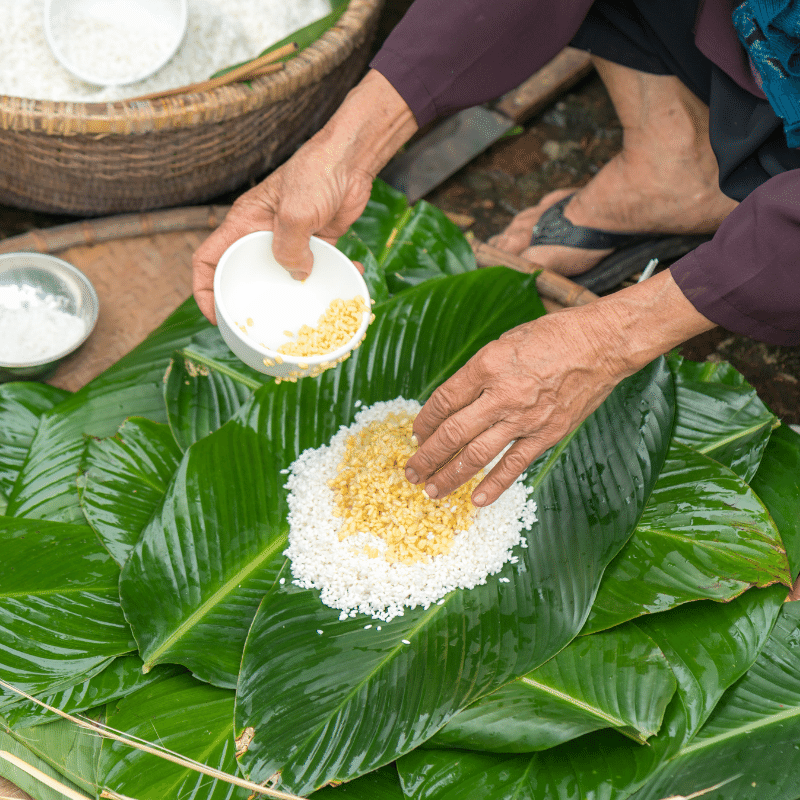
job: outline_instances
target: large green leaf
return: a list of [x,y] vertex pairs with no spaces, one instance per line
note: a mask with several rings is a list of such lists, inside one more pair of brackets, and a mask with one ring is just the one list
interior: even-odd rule
[[5,513],[5,508],[8,497],[22,467],[39,424],[41,415],[68,397],[70,393],[44,384],[28,383],[9,383],[0,385],[0,513]]
[[364,211],[358,220],[351,226],[351,230],[375,256],[380,264],[386,259],[387,244],[394,240],[404,220],[411,212],[406,196],[378,178],[373,184],[370,198]]
[[[476,270],[477,266],[471,247],[459,229],[442,211],[423,200],[410,208],[405,196],[380,180],[375,180],[370,200],[360,219],[352,226],[351,231],[375,256],[378,266],[382,268],[390,292],[396,293],[427,280]],[[346,248],[347,255],[357,260],[363,260]]]
[[[135,692],[148,684],[174,676],[180,672],[180,668],[171,666],[157,667],[145,675],[142,670],[143,663],[137,655],[129,655],[115,659],[102,671],[82,683],[70,687],[53,695],[40,698],[44,703],[52,708],[74,715],[106,704]],[[4,711],[4,715],[8,724],[16,730],[53,721],[58,718],[56,714],[31,701],[26,700]]]
[[762,800],[795,800],[798,791],[796,779],[800,768],[800,674],[797,664],[800,651],[800,603],[789,603],[784,606],[770,637],[756,663],[723,697],[697,736],[666,764],[655,778],[633,796],[638,800],[644,800],[689,794],[700,791],[713,800],[732,800],[736,798],[758,798]]
[[796,579],[800,571],[800,435],[785,425],[774,431],[767,446],[758,471],[751,482],[751,487],[765,504],[776,524],[784,544],[791,569],[792,578]]
[[[180,675],[151,685],[121,700],[109,713],[107,724],[130,737],[138,737],[228,774],[237,775],[236,748],[232,732],[233,692],[199,683],[187,675]],[[99,783],[121,795],[139,800],[165,800],[175,798],[182,800],[245,800],[251,792],[120,743],[103,740],[100,757]]]
[[675,375],[678,404],[674,435],[675,441],[688,445],[727,466],[748,482],[754,475],[772,430],[779,422],[758,397],[754,388],[748,384],[742,375],[726,362],[691,362],[674,355],[669,360]]
[[183,449],[216,430],[236,413],[252,392],[274,379],[249,367],[232,354],[217,329],[209,329],[201,333],[174,355],[165,383],[164,392],[169,422],[176,440]]
[[750,591],[728,603],[704,602],[685,605],[664,614],[650,615],[637,620],[635,624],[647,633],[661,648],[678,680],[680,708],[673,709],[673,715],[682,718],[681,728],[687,737],[692,736],[707,719],[725,691],[737,681],[753,663],[763,648],[776,620],[786,593],[782,586],[774,586],[762,591]]
[[84,435],[111,436],[127,416],[142,416],[155,421],[166,421],[162,382],[173,351],[187,343],[197,332],[210,327],[190,298],[140,345],[103,373],[43,416],[8,504],[7,515],[67,522],[83,521],[76,481],[85,446]]
[[675,679],[662,652],[651,638],[631,624],[588,637],[579,637],[541,667],[505,686],[456,715],[430,742],[435,745],[503,753],[521,753],[546,749],[598,729],[613,728],[641,743],[658,731],[667,705],[676,688]]
[[82,510],[86,519],[95,531],[108,551],[120,566],[124,564],[145,526],[160,503],[183,455],[166,425],[139,418],[131,418],[125,422],[114,437],[90,442],[83,463],[84,474],[80,482]]
[[[528,547],[517,552],[518,560],[477,588],[451,592],[440,605],[409,611],[385,624],[365,630],[365,617],[339,619],[339,612],[321,605],[316,591],[298,589],[290,584],[276,585],[261,605],[248,637],[237,695],[237,731],[251,725],[257,733],[243,762],[256,781],[280,771],[283,783],[299,792],[310,791],[333,779],[347,780],[387,763],[428,738],[462,708],[516,676],[524,674],[550,658],[574,637],[591,603],[604,567],[629,535],[657,473],[671,428],[672,382],[663,362],[658,362],[619,387],[599,410],[532,469],[529,481],[538,504],[539,522],[528,535]],[[429,381],[412,373],[420,389],[403,394],[422,397]],[[459,280],[485,282],[480,273]],[[446,284],[442,279],[428,291]],[[398,393],[386,390],[385,398]]]
[[351,230],[337,241],[337,248],[352,260],[361,263],[364,268],[363,276],[371,299],[376,302],[382,302],[390,296],[384,272],[378,264],[376,257],[366,244],[352,229]]
[[[266,384],[241,411],[242,427],[235,420],[189,448],[162,507],[143,534],[123,572],[120,594],[147,667],[171,660],[189,667],[196,675],[223,687],[236,684],[244,638],[262,595],[275,581],[286,544],[285,495],[279,470],[290,465],[304,448],[327,442],[340,425],[352,421],[357,398],[369,402],[403,395],[423,398],[479,348],[512,325],[538,315],[542,307],[535,295],[528,294],[528,303],[519,301],[520,287],[528,291],[533,279],[501,268],[441,282],[375,306],[376,320],[357,355],[322,376],[292,384]],[[471,319],[469,334],[465,336],[462,319]],[[197,347],[193,358],[206,358]],[[448,307],[452,312],[442,316],[441,307]],[[432,352],[429,341],[441,343]]]
[[286,504],[280,488],[283,481],[272,463],[269,441],[237,423],[232,423],[188,449],[162,505],[142,535],[122,572],[120,594],[127,619],[131,625],[147,669],[164,662],[184,664],[202,679],[221,686],[235,686],[246,633],[262,595],[270,588],[282,563]]
[[[117,586],[119,569],[100,545],[89,527],[0,517],[0,655],[0,678],[30,693],[53,693],[106,666],[112,658],[132,650],[134,645],[120,607]],[[0,694],[7,702],[9,695]]]
[[607,571],[584,631],[588,633],[604,629],[644,614],[662,611],[683,603],[700,599],[730,600],[751,586],[765,586],[778,581],[790,586],[788,565],[779,534],[762,503],[742,479],[715,461],[681,444],[674,444],[634,536]]
[[477,268],[474,253],[459,228],[438,209],[424,201],[420,201],[401,219],[396,235],[377,260],[384,270],[389,290],[395,293],[428,280],[464,273]]
[[696,603],[646,618],[647,632],[665,645],[664,651],[678,681],[678,691],[668,709],[662,730],[644,747],[611,731],[600,731],[529,757],[505,757],[459,751],[432,751],[419,749],[397,761],[405,793],[417,800],[529,800],[623,800],[654,776],[662,763],[676,753],[708,715],[725,690],[751,666],[763,648],[786,593],[779,586],[763,590],[753,590],[727,604],[710,602]]

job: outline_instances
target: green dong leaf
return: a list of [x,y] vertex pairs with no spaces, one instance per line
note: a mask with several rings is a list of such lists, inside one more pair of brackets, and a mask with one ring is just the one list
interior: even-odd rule
[[766,448],[758,470],[751,483],[751,487],[765,505],[776,524],[785,547],[791,570],[791,576],[795,581],[800,571],[800,435],[787,426],[780,426],[772,435]]
[[796,778],[800,765],[800,672],[797,667],[800,650],[800,603],[786,603],[769,639],[755,664],[723,697],[700,732],[670,760],[655,777],[633,796],[638,800],[686,795],[700,791],[713,800],[732,800],[736,798],[757,798],[765,800],[794,800],[797,795]]
[[681,444],[674,444],[634,535],[606,573],[584,631],[588,634],[645,614],[663,611],[686,602],[702,599],[730,600],[751,586],[766,586],[776,582],[790,584],[788,565],[778,531],[761,502],[743,480],[715,461]]
[[588,800],[623,800],[652,779],[663,762],[674,756],[702,723],[728,687],[746,672],[764,648],[786,592],[780,586],[762,590],[753,590],[727,604],[709,602],[695,603],[638,621],[663,648],[678,681],[678,692],[669,705],[662,730],[645,747],[610,731],[600,731],[528,757],[510,757],[460,751],[435,751],[418,749],[397,761],[404,793],[415,800],[456,800],[467,796],[472,800],[574,800],[575,796]]
[[44,384],[22,382],[0,384],[0,513],[4,513],[7,500],[22,467],[38,427],[41,415],[69,396],[68,392]]
[[494,692],[458,714],[429,741],[433,745],[505,753],[521,753],[546,749],[595,730],[611,727],[642,744],[658,731],[666,707],[676,688],[675,679],[662,652],[650,638],[634,626],[628,625],[591,636],[579,637],[542,666]]
[[[244,639],[259,602],[278,576],[287,539],[283,479],[278,470],[288,467],[305,448],[327,442],[340,425],[353,421],[356,399],[372,402],[408,393],[409,384],[415,384],[410,396],[424,397],[485,343],[499,336],[508,326],[537,315],[540,309],[530,277],[502,269],[437,283],[435,287],[410,291],[400,298],[376,306],[376,320],[364,345],[347,363],[312,380],[263,386],[238,414],[247,431],[235,420],[189,448],[162,505],[140,538],[123,572],[119,593],[147,667],[166,662],[182,663],[203,679],[222,686],[236,685]],[[468,338],[464,336],[461,314],[473,319]],[[441,307],[452,307],[453,315],[441,315]],[[432,352],[429,342],[441,343]]]
[[239,360],[228,348],[217,329],[211,329],[202,332],[173,357],[164,386],[164,393],[170,427],[180,447],[184,449],[218,429],[233,416],[254,391],[273,379],[252,369]]
[[[233,692],[199,683],[187,675],[179,675],[150,685],[120,701],[110,711],[107,724],[130,737],[137,737],[231,775],[237,775],[236,748],[232,733]],[[99,763],[99,784],[121,795],[139,800],[164,800],[169,797],[184,800],[246,800],[252,792],[110,740],[103,740]]]
[[726,362],[691,362],[673,354],[669,361],[675,375],[678,406],[673,440],[692,447],[725,465],[748,482],[754,475],[773,429],[778,423],[777,419],[758,397],[754,388],[748,384],[742,375]]
[[[119,570],[97,541],[90,527],[10,518],[0,518],[0,645],[0,679],[29,693],[52,693],[76,683],[107,666],[114,657],[132,651],[134,644],[120,607],[117,586]],[[0,705],[19,699],[10,692],[0,692]]]
[[[340,620],[338,612],[321,605],[315,592],[278,584],[265,598],[254,621],[245,649],[237,694],[237,732],[251,726],[256,734],[242,763],[256,782],[280,771],[282,784],[302,794],[335,779],[348,780],[392,761],[430,737],[458,711],[504,683],[535,668],[561,650],[577,633],[591,603],[603,570],[634,527],[663,458],[671,429],[672,381],[662,361],[622,384],[596,413],[532,469],[529,479],[541,518],[528,535],[528,547],[517,553],[519,560],[473,590],[452,592],[440,605],[409,611],[378,628],[362,616]],[[422,392],[405,392],[405,396],[424,396],[428,383],[425,375],[415,377]],[[478,275],[458,280],[488,280]]]
[[162,500],[181,459],[181,452],[167,425],[139,418],[131,418],[125,422],[114,437],[90,441],[83,464],[84,473],[81,482],[81,504],[84,515],[110,554],[120,566],[124,564],[145,526]]

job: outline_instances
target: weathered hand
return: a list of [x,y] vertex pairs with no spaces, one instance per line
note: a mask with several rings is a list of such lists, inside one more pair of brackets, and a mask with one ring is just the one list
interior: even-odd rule
[[297,279],[303,279],[311,273],[313,259],[309,245],[310,236],[315,235],[333,244],[361,214],[370,196],[373,177],[364,170],[326,163],[330,157],[324,146],[324,136],[311,140],[290,160],[255,187],[237,199],[222,224],[205,241],[193,256],[193,292],[201,311],[210,321],[215,322],[213,295],[213,278],[217,263],[226,249],[241,237],[254,231],[274,230],[273,251],[276,259]]
[[422,446],[407,464],[406,477],[413,483],[424,482],[428,495],[441,498],[474,476],[512,442],[511,446],[473,492],[473,503],[478,506],[490,505],[528,466],[530,462],[577,427],[603,401],[619,381],[686,340],[715,326],[693,307],[666,270],[637,285],[623,289],[586,306],[559,311],[513,329],[482,349],[458,372],[435,391],[418,416],[413,430]]
[[273,255],[296,279],[303,279],[311,273],[313,262],[308,240],[313,234],[333,244],[360,215],[368,202],[374,177],[394,153],[418,128],[407,103],[380,73],[371,70],[350,93],[328,123],[279,168],[258,185],[237,200],[221,225],[198,249],[193,258],[194,294],[202,313],[214,323],[213,278],[219,258],[234,241],[253,231],[273,230]]
[[475,506],[489,505],[503,493],[535,458],[570,432],[600,404],[623,376],[603,354],[610,343],[606,335],[586,327],[592,316],[579,309],[569,309],[514,328],[480,350],[463,368],[437,389],[417,417],[413,428],[421,447],[409,461],[405,473],[412,483],[425,482],[426,492],[433,497],[443,497],[474,476],[512,442],[511,447],[472,493]]

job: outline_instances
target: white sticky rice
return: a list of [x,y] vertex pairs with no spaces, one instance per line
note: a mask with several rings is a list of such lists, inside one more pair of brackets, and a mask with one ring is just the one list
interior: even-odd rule
[[522,534],[535,520],[536,504],[527,498],[530,491],[519,479],[491,505],[478,510],[471,528],[456,535],[450,552],[414,564],[388,563],[382,557],[370,558],[365,552],[366,546],[384,552],[387,543],[372,534],[363,532],[352,535],[340,542],[338,536],[342,520],[334,515],[334,493],[327,483],[337,475],[347,438],[372,422],[381,421],[391,412],[416,415],[422,406],[415,401],[400,398],[361,409],[351,426],[342,428],[333,436],[329,445],[304,451],[290,468],[287,481],[290,531],[285,555],[291,560],[293,583],[299,587],[318,589],[323,604],[341,611],[340,620],[362,613],[383,621],[403,615],[404,608],[429,607],[457,588],[469,589],[486,582],[487,577],[498,572],[506,562],[517,563],[511,550],[518,545],[528,546]]

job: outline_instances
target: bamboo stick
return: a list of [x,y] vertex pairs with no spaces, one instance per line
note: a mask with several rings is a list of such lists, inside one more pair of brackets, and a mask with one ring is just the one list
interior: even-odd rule
[[548,270],[536,263],[504,252],[474,238],[470,243],[480,267],[503,265],[529,274],[541,269],[536,281],[537,288],[542,295],[558,302],[565,306],[578,306],[590,303],[598,299],[597,295],[566,277]]
[[77,792],[63,784],[14,755],[5,751],[0,751],[0,758],[6,761],[35,779],[58,792],[70,800],[92,800],[87,795]]
[[231,70],[223,75],[196,83],[130,98],[122,102],[130,102],[145,101],[165,98],[183,94],[197,93],[211,90],[232,83],[247,80],[281,70],[285,66],[281,63],[274,63],[281,58],[294,52],[298,49],[297,43],[292,42]]

